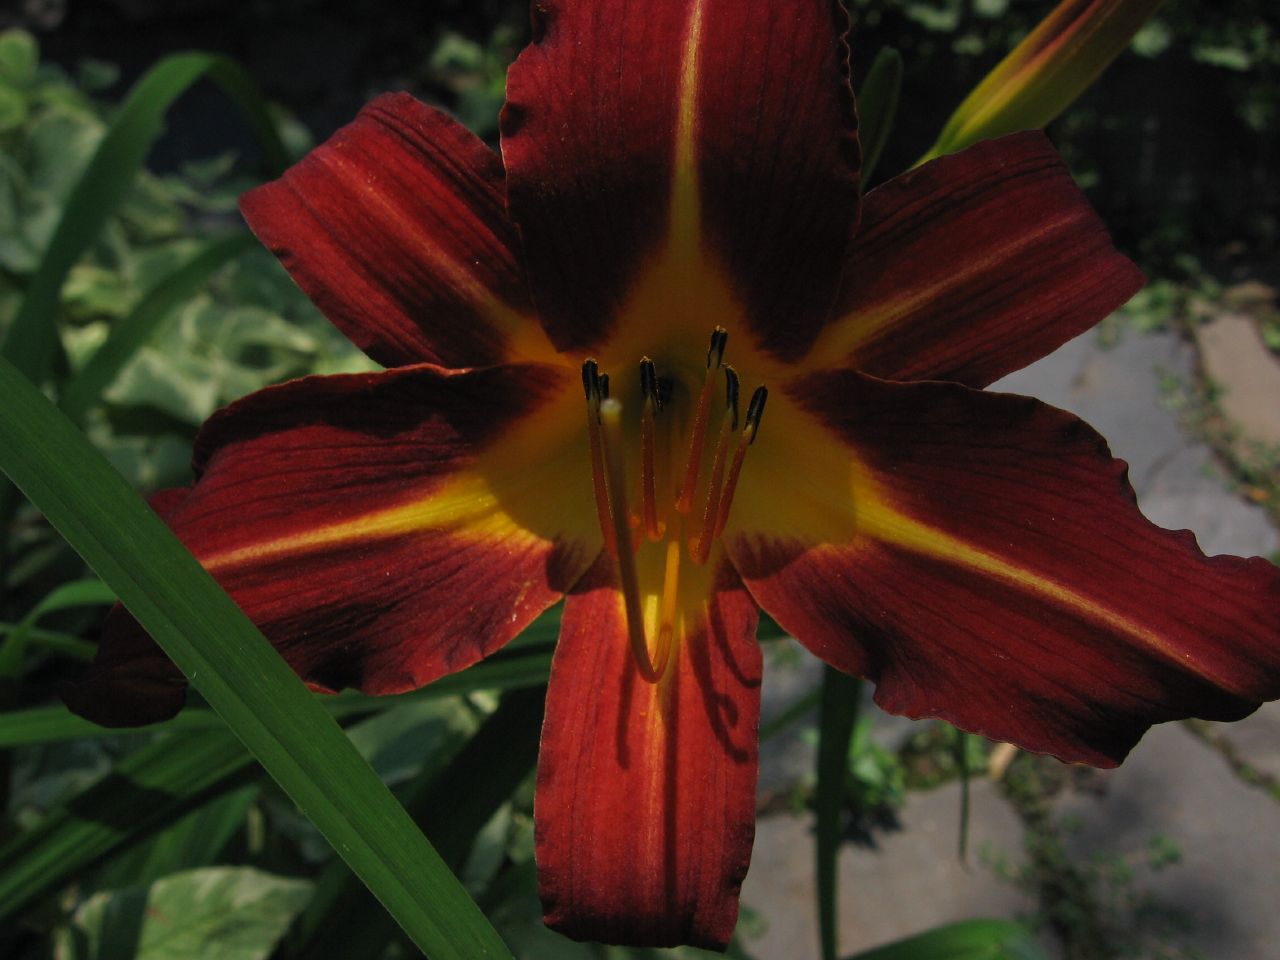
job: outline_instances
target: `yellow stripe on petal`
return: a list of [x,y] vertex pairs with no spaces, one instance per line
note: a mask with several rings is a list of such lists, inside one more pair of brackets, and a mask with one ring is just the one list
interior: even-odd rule
[[[952,300],[973,295],[965,287],[983,278],[1005,277],[1016,268],[1026,269],[1044,255],[1056,236],[1068,241],[1077,230],[1095,220],[1090,210],[1082,207],[1068,210],[1010,234],[1008,240],[958,260],[947,269],[935,271],[933,282],[887,291],[880,301],[860,305],[852,312],[839,318],[825,329],[805,362],[811,369],[845,365],[866,370],[859,362],[859,348],[882,337],[896,325],[931,308],[936,309]],[[875,283],[875,278],[867,278],[864,283]]]
[[591,511],[578,508],[591,500],[591,475],[585,433],[581,428],[581,394],[572,384],[549,400],[537,414],[520,422],[492,444],[470,467],[431,484],[419,497],[408,493],[402,502],[284,536],[250,543],[229,550],[199,556],[204,566],[214,571],[376,541],[384,541],[434,531],[456,532],[492,541],[557,541],[583,544],[588,555],[598,548],[600,533]]
[[1169,643],[1162,637],[1142,624],[1056,582],[998,556],[975,548],[965,542],[895,511],[882,502],[872,507],[864,503],[860,512],[860,533],[875,540],[1001,580],[1010,586],[1130,638],[1168,661],[1191,671],[1228,691],[1247,697],[1247,693],[1236,688],[1233,683],[1194,658],[1192,654]]
[[497,498],[482,477],[468,476],[458,478],[419,500],[289,536],[260,542],[200,559],[207,569],[215,571],[252,563],[258,563],[364,541],[392,539],[430,530],[455,530],[464,528],[476,534],[495,537],[512,536],[522,532],[503,511]]
[[698,162],[696,146],[700,49],[702,36],[703,0],[696,0],[692,7],[681,63],[681,78],[677,100],[678,108],[670,218],[671,244],[681,255],[698,257],[701,246],[701,213],[698,176]]
[[[997,580],[1009,590],[1020,592],[1125,636],[1168,661],[1193,672],[1227,690],[1238,692],[1238,685],[1140,622],[1047,576],[911,516],[909,503],[896,491],[892,468],[876,469],[862,461],[786,397],[782,395],[771,411],[770,445],[745,473],[726,538],[744,536],[812,550],[845,552],[875,541]],[[1052,537],[1045,537],[1045,549],[1052,549]]]

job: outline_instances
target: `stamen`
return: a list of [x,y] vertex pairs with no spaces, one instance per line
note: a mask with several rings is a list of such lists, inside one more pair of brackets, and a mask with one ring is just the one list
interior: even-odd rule
[[629,641],[638,669],[646,681],[654,683],[661,679],[667,663],[667,653],[663,649],[660,629],[658,664],[654,664],[650,659],[641,604],[635,558],[628,518],[625,485],[626,479],[623,449],[622,406],[617,400],[605,399],[599,405],[601,436],[613,526],[617,547],[616,555],[620,585],[623,594]]
[[764,386],[759,386],[754,392],[747,411],[744,425],[720,499],[714,531],[714,536],[718,536],[723,532],[727,520],[747,449],[756,438],[767,399],[768,391]]
[[598,519],[606,547],[611,555],[616,558],[618,554],[610,512],[608,494],[605,483],[600,420],[600,401],[608,396],[608,377],[599,373],[598,364],[593,358],[583,362],[582,375],[587,404],[587,422],[595,505]]
[[659,392],[655,366],[652,360],[646,357],[641,360],[640,375],[642,396],[641,449],[642,470],[641,479],[642,514],[644,528],[649,541],[661,540],[665,526],[658,517],[657,498],[657,486],[655,462],[655,416],[662,408],[662,399]]
[[727,332],[724,328],[716,326],[713,331],[707,357],[707,369],[715,369],[722,365],[727,343]]
[[660,676],[664,673],[670,656],[674,634],[679,585],[679,575],[681,538],[677,536],[669,539],[667,543],[663,590],[661,604],[657,648],[657,662],[654,667],[655,672]]
[[678,512],[686,515],[691,508],[699,473],[702,449],[705,438],[711,396],[715,386],[716,372],[722,364],[727,343],[727,331],[718,325],[713,331],[707,357],[707,371],[692,425],[689,452],[682,486],[675,505]]
[[696,543],[691,544],[691,554],[694,562],[700,565],[705,564],[709,556],[716,532],[729,439],[738,422],[739,379],[735,370],[727,365],[724,369],[726,377],[726,406],[717,440],[702,521],[701,530]]

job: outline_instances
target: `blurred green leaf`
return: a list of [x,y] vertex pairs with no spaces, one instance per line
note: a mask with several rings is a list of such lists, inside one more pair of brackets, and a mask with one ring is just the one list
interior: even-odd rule
[[[458,673],[447,676],[417,691],[389,697],[373,697],[350,691],[334,696],[317,695],[316,699],[332,717],[345,718],[393,709],[403,703],[426,701],[482,690],[497,691],[513,690],[547,683],[552,653],[548,650],[526,648],[509,654],[505,652]],[[173,719],[142,728],[120,729],[104,728],[81,718],[61,706],[31,708],[0,713],[0,749],[80,739],[215,729],[222,728],[223,721],[211,710],[189,707]]]
[[30,631],[43,616],[57,611],[76,607],[109,605],[115,602],[115,594],[99,580],[82,580],[61,584],[41,600],[13,628],[0,646],[0,677],[13,677],[20,674],[27,641]]
[[153,835],[108,859],[90,876],[81,871],[76,877],[81,888],[93,891],[108,890],[147,884],[179,871],[214,865],[234,836],[244,828],[247,814],[260,793],[260,784],[252,783],[201,805]]
[[61,885],[81,869],[106,854],[170,821],[233,783],[233,778],[251,767],[252,759],[233,735],[224,730],[208,730],[185,736],[166,737],[121,760],[112,773],[47,815],[38,826],[0,847],[0,860],[6,867],[0,874],[0,917],[5,917]]
[[[419,782],[404,802],[446,863],[456,872],[462,867],[479,831],[531,772],[537,760],[546,689],[541,687],[508,693],[478,731],[450,761],[444,769]],[[328,893],[309,905],[300,922],[297,941],[308,946],[301,955],[316,958],[380,954],[382,946],[396,933],[389,917],[362,890],[327,876],[318,885]],[[338,862],[328,872],[340,871],[349,877],[349,871]]]
[[26,121],[28,114],[26,97],[20,89],[0,79],[0,134],[18,128]]
[[33,380],[42,382],[55,348],[57,332],[49,320],[56,315],[59,294],[69,271],[98,235],[106,219],[126,195],[161,128],[163,118],[172,102],[201,77],[207,76],[218,82],[243,110],[259,136],[270,166],[279,172],[288,161],[263,102],[248,74],[234,61],[214,54],[186,53],[165,58],[140,79],[110,125],[93,158],[77,182],[38,269],[31,280],[18,314],[0,348],[0,354]]
[[509,956],[504,945],[416,827],[310,693],[238,607],[83,436],[10,363],[0,360],[0,466],[89,563],[298,805],[424,950],[438,958]]
[[205,285],[212,272],[257,243],[250,233],[240,231],[210,242],[194,256],[150,289],[129,315],[115,324],[108,338],[78,373],[63,388],[60,406],[74,422],[81,422],[89,408],[99,401],[103,392],[176,306],[189,298]]
[[971,920],[948,925],[846,958],[846,960],[1046,960],[1046,955],[1036,940],[1024,926],[1015,922],[1000,920]]
[[74,955],[77,960],[265,960],[311,893],[310,882],[276,876],[247,867],[214,867],[181,872],[147,885],[91,896],[76,912],[74,922],[84,936],[78,940]]
[[864,186],[869,183],[892,130],[898,107],[903,79],[904,64],[900,52],[890,46],[879,51],[864,81],[858,97],[859,135],[863,153],[860,177]]
[[[72,634],[31,627],[25,628],[27,643],[36,645],[55,653],[81,660],[91,659],[97,649],[97,645]],[[0,637],[7,637],[19,628],[19,624],[0,622]]]
[[1091,86],[1117,56],[1127,48],[1138,29],[1156,12],[1163,0],[1064,0],[974,88],[950,117],[933,147],[917,163],[962,150],[977,141],[1046,126]]
[[18,86],[23,86],[31,82],[34,77],[38,59],[38,48],[34,37],[28,32],[18,29],[11,29],[0,33],[0,79]]

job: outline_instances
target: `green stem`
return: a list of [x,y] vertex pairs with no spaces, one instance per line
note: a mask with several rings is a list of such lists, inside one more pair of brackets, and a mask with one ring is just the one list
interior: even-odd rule
[[844,802],[850,743],[860,708],[862,681],[826,666],[824,670],[820,708],[820,734],[817,761],[817,783],[815,799],[816,821],[816,877],[819,930],[823,960],[837,960],[837,893],[836,862],[841,839],[841,813]]

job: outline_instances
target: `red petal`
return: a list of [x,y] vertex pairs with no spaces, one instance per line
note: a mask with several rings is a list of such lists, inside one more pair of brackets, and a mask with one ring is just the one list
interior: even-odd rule
[[294,279],[337,327],[374,359],[389,366],[428,362],[454,367],[493,364],[513,355],[512,341],[539,332],[529,310],[514,230],[504,212],[502,163],[492,151],[457,122],[404,94],[387,94],[368,104],[356,119],[288,171],[283,178],[247,193],[240,202],[244,216],[263,243],[279,256]]
[[[107,727],[139,726],[170,718],[178,713],[185,703],[187,684],[183,675],[117,601],[107,616],[91,671],[75,682],[62,682],[57,691],[72,711]],[[189,494],[189,488],[170,488],[157,491],[148,500],[151,509],[167,523]]]
[[[590,509],[591,484],[585,440],[559,431],[562,404],[582,415],[578,379],[557,368],[527,364],[451,374],[429,367],[408,367],[380,374],[309,378],[259,392],[214,415],[197,440],[198,483],[167,521],[306,681],[328,690],[352,686],[377,694],[406,691],[471,664],[506,643],[575,581],[600,549],[600,536]],[[89,683],[94,695],[75,709],[105,723],[113,714],[105,671],[120,675],[125,661],[140,662],[126,625],[118,625],[105,639]]]
[[[767,351],[786,358],[802,353],[830,313],[843,257],[857,217],[858,151],[853,101],[847,78],[846,15],[830,0],[748,3],[731,0],[652,0],[641,9],[620,0],[535,3],[535,41],[510,69],[502,128],[511,215],[521,228],[536,302],[552,340],[561,350],[585,352],[602,344],[624,307],[643,263],[679,246],[678,260],[728,272],[728,284],[745,303],[748,323]],[[683,294],[668,296],[667,310],[680,310]],[[722,318],[702,318],[695,324],[700,332]]]
[[824,523],[814,514],[807,529],[772,528],[731,538],[730,552],[755,599],[816,653],[839,668],[875,679],[878,702],[891,712],[943,718],[970,730],[1069,760],[1105,765],[1118,763],[1151,723],[1194,715],[1215,719],[1237,719],[1280,693],[1280,570],[1265,560],[1203,556],[1190,533],[1163,531],[1140,516],[1122,462],[1111,459],[1104,440],[1075,417],[1037,401],[941,383],[893,384],[842,371],[811,377],[793,389],[795,399],[847,445],[844,451],[812,452],[803,464],[807,493],[826,490]]
[[59,685],[58,693],[71,711],[104,726],[119,727],[141,726],[171,718],[181,710],[186,700],[187,682],[183,675],[121,605],[117,604],[107,616],[98,650],[90,670],[75,682],[65,682]]
[[535,812],[539,884],[548,924],[573,938],[656,946],[690,943],[723,949],[736,925],[739,888],[747,870],[754,831],[757,735],[761,657],[754,639],[757,609],[727,565],[706,592],[704,620],[678,645],[664,678],[653,686],[642,679],[629,653],[621,601],[608,563],[600,562],[568,598],[551,676],[540,757]]
[[949,379],[981,387],[1049,353],[1117,308],[1139,289],[1144,279],[1134,265],[1115,250],[1105,229],[1045,136],[1036,130],[986,142],[895,178],[866,196],[862,224],[846,269],[836,320],[824,332],[808,363],[815,367],[848,367],[893,380]]

